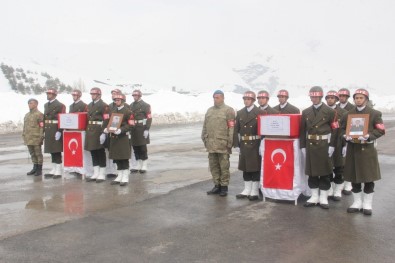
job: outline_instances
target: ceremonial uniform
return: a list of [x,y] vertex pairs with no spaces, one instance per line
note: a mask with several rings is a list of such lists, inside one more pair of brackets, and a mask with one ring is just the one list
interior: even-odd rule
[[132,102],[130,105],[130,109],[132,112],[132,117],[136,123],[130,128],[131,138],[131,144],[132,144],[135,157],[138,166],[137,169],[132,169],[132,172],[140,171],[140,173],[145,173],[147,169],[148,155],[147,150],[147,146],[150,142],[149,130],[151,126],[152,121],[151,108],[149,104],[140,99],[140,100]]
[[[230,168],[229,155],[231,153],[231,149],[233,145],[235,114],[233,109],[222,102],[218,105],[213,106],[208,109],[205,116],[201,137],[202,140],[208,153],[209,165],[215,187],[206,194],[221,194],[221,196],[226,196],[227,194],[230,177],[230,173],[229,168]],[[223,95],[223,91],[216,91],[213,96],[218,95]]]
[[[47,177],[60,178],[62,174],[61,168],[62,160],[61,152],[63,152],[63,141],[61,137],[62,130],[58,128],[58,114],[67,112],[64,104],[60,103],[57,99],[53,99],[44,105],[44,134],[45,138],[44,143],[44,153],[50,153],[52,161],[53,167],[51,171],[47,174],[44,175]],[[59,140],[55,138],[58,136]]]
[[[240,194],[236,195],[236,198],[247,198],[251,201],[258,200],[259,192],[259,187],[261,164],[261,158],[259,154],[259,149],[261,141],[261,136],[257,134],[258,128],[258,116],[265,113],[253,104],[251,106],[247,106],[237,112],[234,133],[234,147],[239,147],[240,149],[238,168],[239,170],[243,171],[243,177],[245,185],[245,190]],[[249,91],[244,94],[243,99],[249,98],[253,100],[251,103],[255,100],[255,93]]]
[[69,113],[88,112],[87,111],[87,104],[85,103],[81,100],[80,100],[76,102],[75,102],[69,106]]
[[[88,104],[88,123],[86,131],[85,144],[85,150],[90,151],[91,153],[94,172],[93,176],[87,179],[87,181],[96,181],[98,183],[105,181],[106,163],[106,156],[104,146],[106,136],[103,132],[107,126],[109,119],[109,109],[107,104],[100,98]],[[101,90],[93,88],[91,91],[91,95],[101,95]]]
[[38,176],[42,174],[43,155],[41,145],[43,144],[44,128],[44,117],[42,113],[36,108],[31,110],[25,115],[24,119],[24,123],[22,135],[24,143],[28,148],[31,158],[33,165],[32,171],[28,172],[27,175],[33,175]]
[[305,153],[305,174],[309,176],[308,180],[308,184],[312,191],[312,196],[304,206],[312,206],[317,204],[319,199],[320,206],[325,209],[329,208],[328,203],[328,191],[330,188],[330,176],[332,176],[332,172],[333,166],[331,158],[333,153],[336,141],[337,130],[339,127],[338,121],[334,110],[321,102],[323,95],[323,91],[321,87],[314,87],[310,89],[310,97],[314,97],[319,99],[317,103],[302,111],[301,125],[300,130],[300,147]]
[[273,108],[280,114],[299,114],[300,112],[300,110],[298,108],[287,102],[285,105],[285,106],[280,105],[280,104],[274,107]]

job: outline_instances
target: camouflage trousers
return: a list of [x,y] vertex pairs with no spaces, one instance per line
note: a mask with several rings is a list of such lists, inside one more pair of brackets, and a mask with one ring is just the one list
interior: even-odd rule
[[208,155],[209,161],[209,165],[210,169],[213,179],[214,184],[216,185],[227,186],[229,185],[230,177],[230,173],[229,169],[230,167],[229,154],[225,153],[209,153]]
[[29,145],[27,146],[30,154],[31,158],[33,164],[43,164],[43,155],[41,145]]

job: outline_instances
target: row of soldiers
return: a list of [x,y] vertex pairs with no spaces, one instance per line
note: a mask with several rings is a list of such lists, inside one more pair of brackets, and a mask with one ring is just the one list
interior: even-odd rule
[[[305,173],[308,177],[308,185],[312,192],[311,198],[305,203],[304,207],[311,207],[319,204],[324,209],[329,209],[328,197],[338,202],[341,198],[342,192],[348,195],[353,194],[354,202],[347,211],[353,213],[362,210],[364,214],[371,215],[374,186],[374,182],[381,178],[375,142],[380,137],[385,134],[385,130],[381,113],[369,106],[369,92],[364,89],[357,89],[353,95],[355,106],[349,102],[350,92],[347,88],[328,91],[325,96],[326,104],[322,102],[324,95],[323,89],[318,86],[310,88],[309,95],[313,105],[302,111],[300,127],[300,148],[305,160]],[[258,116],[268,114],[299,114],[300,110],[288,102],[289,94],[287,90],[280,90],[277,95],[280,104],[272,108],[268,104],[270,94],[266,91],[259,91],[257,96],[251,91],[244,92],[243,99],[245,107],[237,112],[236,117],[233,109],[224,103],[224,93],[218,90],[213,93],[214,106],[208,109],[203,126],[201,138],[209,154],[209,165],[215,187],[206,193],[227,196],[230,175],[229,170],[229,156],[232,146],[239,155],[238,169],[243,172],[244,190],[235,197],[241,199],[247,198],[251,201],[258,200],[260,175],[262,155],[260,151],[263,137],[258,134]],[[355,138],[346,133],[348,117],[349,113],[358,116],[368,115],[367,133]],[[259,106],[254,105],[257,98]],[[362,182],[364,186],[362,195]]]
[[[84,149],[90,152],[93,166],[93,175],[86,181],[99,183],[105,181],[106,177],[116,177],[111,183],[126,186],[129,179],[129,172],[135,173],[145,173],[147,170],[148,154],[146,145],[150,143],[149,132],[152,123],[151,106],[142,100],[142,94],[140,90],[134,90],[132,94],[134,100],[129,106],[126,102],[126,97],[118,88],[111,91],[113,102],[107,105],[101,98],[102,93],[100,88],[95,87],[90,90],[92,101],[88,105],[81,100],[81,90],[73,90],[72,95],[74,103],[69,106],[69,113],[87,112],[87,127],[85,133],[85,142]],[[57,100],[57,90],[51,88],[46,91],[48,101],[44,106],[44,114],[38,110],[38,102],[35,98],[28,101],[29,111],[25,116],[22,136],[31,156],[34,168],[26,174],[38,176],[42,175],[43,156],[41,147],[44,143],[44,152],[51,154],[52,169],[44,177],[49,178],[62,178],[63,131],[58,126],[58,115],[67,111],[65,105]],[[122,114],[119,128],[112,130],[106,129],[112,113]],[[106,166],[116,166],[116,173],[106,173]],[[130,171],[130,161],[133,167]]]

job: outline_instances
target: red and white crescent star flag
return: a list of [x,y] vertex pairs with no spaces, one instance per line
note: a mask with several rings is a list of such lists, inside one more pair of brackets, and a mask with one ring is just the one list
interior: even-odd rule
[[71,132],[67,131],[69,132],[64,132],[63,136],[64,162],[64,166],[67,167],[83,167],[83,146],[82,133],[80,132]]
[[264,174],[263,187],[268,188],[289,190],[293,190],[294,168],[294,160],[293,141],[289,140],[266,140],[265,145],[264,158],[262,158],[264,170]]

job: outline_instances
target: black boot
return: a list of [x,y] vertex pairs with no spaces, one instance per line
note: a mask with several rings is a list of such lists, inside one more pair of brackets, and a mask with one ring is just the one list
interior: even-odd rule
[[36,173],[37,168],[37,164],[35,164],[34,163],[33,168],[30,172],[27,172],[27,175],[32,175]]
[[215,185],[211,190],[207,192],[207,195],[219,194],[220,192],[220,190],[221,186],[219,185]]
[[41,176],[42,174],[42,164],[37,164],[37,168],[35,173],[34,176]]
[[228,190],[228,186],[222,186],[220,187],[220,191],[219,195],[223,197],[226,196],[227,196]]

